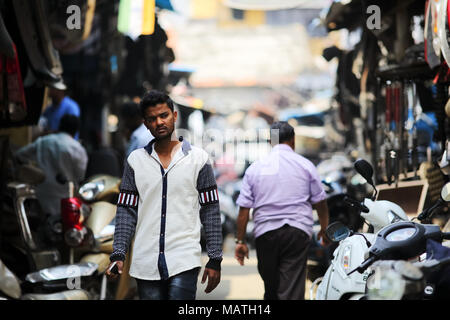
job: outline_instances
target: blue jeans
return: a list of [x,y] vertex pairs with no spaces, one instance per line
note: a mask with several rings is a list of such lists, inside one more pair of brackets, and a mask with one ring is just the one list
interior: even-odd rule
[[136,279],[139,297],[142,300],[195,300],[196,296],[198,275],[201,268],[194,268],[171,277],[166,280],[148,280]]

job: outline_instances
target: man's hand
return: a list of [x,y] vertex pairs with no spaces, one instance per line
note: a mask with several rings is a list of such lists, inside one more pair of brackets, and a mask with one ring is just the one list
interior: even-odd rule
[[329,222],[329,212],[327,202],[325,198],[324,200],[320,201],[319,202],[312,205],[313,207],[317,212],[321,229],[320,230],[318,234],[318,239],[322,239],[321,244],[324,246],[328,245],[330,242],[325,232],[328,226]]
[[[110,269],[112,265],[114,262],[111,262],[108,267],[106,273],[106,275],[113,279],[117,278],[118,276],[118,274],[116,274],[110,271]],[[117,265],[119,275],[122,274],[123,268],[123,261],[115,261],[117,262],[116,267]]]
[[202,279],[201,283],[204,284],[208,277],[208,282],[207,286],[205,290],[205,293],[209,293],[215,289],[220,282],[221,274],[221,272],[213,269],[207,268],[205,268]]
[[325,232],[325,230],[321,229],[320,230],[317,236],[319,240],[320,238],[321,240],[321,242],[322,246],[326,246],[329,245],[330,242]]
[[235,257],[241,266],[245,265],[244,264],[244,260],[245,256],[248,260],[249,256],[249,250],[246,244],[237,244],[235,250]]

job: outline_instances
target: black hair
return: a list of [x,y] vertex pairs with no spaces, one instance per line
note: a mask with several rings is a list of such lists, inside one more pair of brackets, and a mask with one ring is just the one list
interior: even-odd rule
[[75,135],[79,129],[80,124],[80,120],[77,116],[70,114],[64,114],[59,123],[58,131],[67,133],[73,136],[75,136]]
[[162,92],[155,90],[150,90],[144,94],[140,103],[140,107],[142,116],[144,117],[145,115],[145,110],[149,107],[156,106],[157,104],[161,104],[166,103],[172,112],[174,111],[174,107],[173,102],[170,97],[166,94]]
[[120,114],[122,118],[131,119],[137,118],[141,118],[141,113],[140,108],[138,104],[134,102],[127,102],[123,104],[122,105],[120,109]]
[[273,143],[282,143],[290,141],[295,135],[295,133],[294,129],[288,122],[284,121],[278,121],[280,122],[275,122],[271,125],[270,132],[270,138]]

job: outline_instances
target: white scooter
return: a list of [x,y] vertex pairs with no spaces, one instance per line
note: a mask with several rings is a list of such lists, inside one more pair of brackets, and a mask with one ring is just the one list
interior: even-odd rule
[[353,273],[350,275],[347,274],[361,264],[365,258],[365,254],[370,246],[375,242],[377,232],[387,225],[400,221],[410,221],[402,208],[392,202],[383,200],[375,202],[377,190],[372,180],[373,172],[372,166],[366,160],[360,159],[355,162],[354,166],[356,170],[374,189],[374,193],[371,199],[366,198],[363,203],[347,197],[346,202],[350,205],[358,208],[362,216],[371,227],[373,233],[360,233],[350,231],[348,227],[339,222],[336,222],[328,226],[326,233],[330,240],[340,242],[333,254],[333,259],[324,276],[315,280],[312,285],[310,291],[310,297],[314,300],[314,290],[317,285],[317,291],[315,296],[315,300],[358,300],[364,297],[368,273]]

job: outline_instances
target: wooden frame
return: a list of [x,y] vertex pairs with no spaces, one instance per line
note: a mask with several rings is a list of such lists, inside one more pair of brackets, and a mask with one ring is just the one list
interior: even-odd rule
[[408,216],[416,216],[422,212],[425,202],[428,189],[428,184],[427,180],[416,180],[412,181],[401,181],[397,183],[393,183],[389,186],[388,184],[377,185],[377,189],[378,191],[377,200],[386,200],[394,202],[402,208]]

